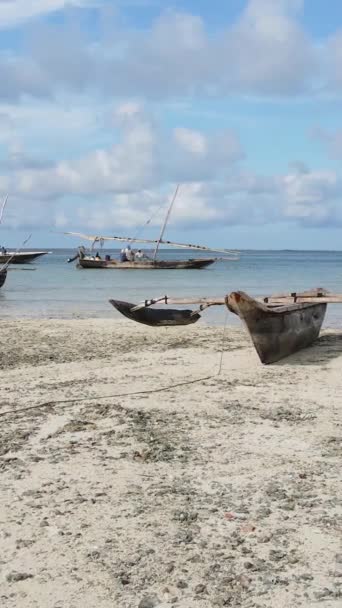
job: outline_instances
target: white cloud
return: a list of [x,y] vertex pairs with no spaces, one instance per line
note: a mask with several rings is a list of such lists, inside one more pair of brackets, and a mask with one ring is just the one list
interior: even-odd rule
[[[297,12],[303,8],[302,0],[249,0],[235,23],[210,33],[201,17],[182,12],[164,11],[145,29],[131,29],[110,18],[92,32],[84,31],[77,20],[48,25],[43,21],[31,26],[23,55],[16,49],[0,51],[0,98],[0,139],[2,164],[0,168],[0,193],[11,192],[10,223],[17,226],[37,225],[82,228],[106,232],[117,227],[133,228],[151,216],[159,223],[157,211],[161,201],[172,195],[176,183],[183,183],[171,222],[181,225],[200,226],[242,224],[254,226],[265,223],[293,221],[306,226],[333,223],[342,224],[342,180],[335,171],[312,170],[298,160],[280,175],[258,175],[247,168],[245,156],[236,132],[222,127],[216,132],[176,123],[174,111],[171,126],[160,125],[148,110],[150,100],[188,102],[191,114],[194,97],[224,99],[229,95],[294,96],[304,93],[316,94],[316,85],[337,90],[341,87],[342,33],[338,32],[317,47],[301,27]],[[61,0],[17,1],[10,3],[0,2],[0,29],[72,5]],[[330,133],[316,129],[315,136],[327,146],[330,155],[338,158],[342,153],[341,132]],[[74,0],[73,6],[84,6],[90,3]]]
[[[8,84],[0,92],[3,99],[20,99],[24,94],[39,97],[51,97],[61,91],[77,92],[96,91],[111,97],[141,96],[158,99],[201,96],[221,96],[240,93],[270,95],[296,95],[314,90],[320,75],[318,56],[314,43],[300,26],[294,9],[300,9],[300,2],[280,0],[250,0],[235,24],[222,26],[215,34],[209,33],[203,18],[183,12],[167,11],[161,13],[147,29],[131,29],[122,25],[117,19],[103,18],[101,27],[91,34],[82,28],[77,20],[68,20],[62,24],[40,24],[30,29],[29,52],[23,56],[13,52],[0,54],[0,78]],[[35,3],[37,12],[65,6],[62,0]],[[33,4],[15,2],[17,16],[22,6],[26,6],[26,15]]]
[[[143,106],[135,102],[126,102],[117,107],[114,114],[116,128],[112,132],[112,140],[119,140],[106,148],[99,148],[74,160],[50,161],[49,166],[34,166],[23,154],[21,166],[12,166],[12,170],[7,177],[9,181],[6,187],[25,197],[38,196],[43,199],[57,199],[65,195],[84,196],[109,193],[114,194],[137,191],[154,186],[160,187],[164,182],[183,181],[193,181],[197,179],[211,179],[222,172],[228,171],[232,164],[242,157],[241,147],[235,133],[228,131],[217,134],[205,135],[199,132],[174,129],[175,138],[163,133],[155,122],[144,110]],[[197,148],[201,142],[203,153],[199,155],[198,150],[193,148],[195,142]],[[187,142],[184,146],[184,135]]]
[[309,223],[316,224],[322,224],[336,220],[342,222],[342,182],[335,172],[330,170],[323,170],[319,171],[300,171],[289,173],[280,180],[284,187],[284,196],[285,202],[284,215],[294,219],[304,220]]
[[202,157],[206,155],[207,151],[207,142],[205,136],[197,131],[192,130],[184,128],[176,128],[174,131],[174,136],[176,141],[185,151],[189,152],[194,155]]
[[96,1],[89,0],[0,0],[0,28],[6,28],[17,24],[28,19],[58,11],[66,8],[75,7],[81,8],[98,5]]
[[300,93],[309,89],[317,65],[313,43],[290,13],[289,9],[300,9],[300,3],[281,0],[250,0],[245,11],[232,29],[227,32],[226,43],[226,55],[230,60],[230,64],[226,67],[229,72],[228,80],[239,90],[264,94],[282,94],[286,95]]
[[340,29],[328,39],[325,50],[325,69],[326,69],[328,78],[327,87],[333,90],[341,91],[342,87],[342,73],[341,69],[342,61],[342,29]]
[[192,227],[242,224],[255,226],[274,222],[293,221],[307,226],[342,222],[342,182],[336,172],[327,170],[313,171],[297,160],[285,174],[265,176],[258,175],[242,166],[243,154],[237,138],[233,132],[207,133],[178,127],[166,132],[149,115],[141,104],[127,100],[114,110],[113,144],[107,147],[100,147],[74,158],[47,162],[38,157],[32,158],[20,143],[7,141],[13,160],[0,170],[0,197],[9,191],[12,203],[8,224],[25,227],[33,225],[51,226],[53,220],[57,226],[105,232],[136,227],[153,216],[152,225],[160,223],[160,204],[173,194],[176,182],[183,183],[170,223]]

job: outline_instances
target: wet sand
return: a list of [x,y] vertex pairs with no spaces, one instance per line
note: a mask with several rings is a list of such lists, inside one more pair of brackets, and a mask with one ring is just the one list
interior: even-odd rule
[[[262,366],[242,329],[226,327],[222,368],[219,376],[223,328],[201,327],[154,329],[124,322],[92,320],[3,321],[0,352],[0,413],[49,402],[50,406],[1,417],[0,463],[1,470],[0,519],[1,606],[5,608],[151,608],[155,607],[210,608],[215,606],[283,608],[323,604],[325,608],[336,608],[342,604],[342,496],[341,471],[342,333],[326,331],[314,346],[274,366]],[[173,385],[169,391],[122,396],[126,393],[152,390]]]

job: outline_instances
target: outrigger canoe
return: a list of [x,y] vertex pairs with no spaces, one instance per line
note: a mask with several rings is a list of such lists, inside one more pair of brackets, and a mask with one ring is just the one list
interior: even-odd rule
[[[321,288],[299,293],[283,294],[262,298],[254,299],[241,291],[233,292],[223,298],[209,298],[179,299],[164,297],[149,300],[137,305],[116,300],[109,301],[120,313],[134,321],[154,326],[171,325],[185,325],[199,321],[201,311],[210,306],[225,305],[244,322],[261,362],[265,364],[274,363],[309,346],[318,338],[324,319],[328,303],[342,303],[342,294],[332,294]],[[194,311],[184,310],[150,309],[149,307],[159,302],[166,304],[200,304],[199,309]]]
[[110,303],[123,315],[130,319],[143,324],[153,326],[161,326],[184,325],[195,323],[200,317],[200,315],[192,310],[154,309],[146,307],[139,308],[134,311],[135,305],[127,302],[115,300],[110,300]]

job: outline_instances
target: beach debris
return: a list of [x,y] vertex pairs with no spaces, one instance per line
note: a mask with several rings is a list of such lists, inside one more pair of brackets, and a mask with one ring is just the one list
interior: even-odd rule
[[176,510],[173,514],[173,520],[185,523],[190,523],[196,521],[198,517],[198,513],[196,512],[180,511]]
[[65,432],[80,432],[94,430],[97,428],[95,423],[84,420],[78,420],[74,419],[67,423],[64,427],[59,430],[56,434],[64,433]]
[[335,595],[333,590],[327,588],[323,588],[323,589],[318,591],[314,593],[315,598],[318,600],[326,598]]
[[234,520],[236,519],[243,520],[247,519],[247,515],[245,513],[231,512],[227,512],[225,513],[224,514],[224,518],[228,520]]
[[7,582],[19,582],[28,579],[33,578],[34,575],[30,573],[13,571],[8,574],[7,574],[6,578]]
[[148,595],[150,596],[146,596],[138,603],[138,608],[155,608],[159,606],[160,605],[160,601],[157,595]]
[[306,422],[310,420],[314,420],[316,417],[316,415],[309,411],[305,411],[297,407],[288,408],[284,406],[280,406],[275,408],[271,408],[261,412],[259,416],[263,419],[270,420],[274,422],[282,422],[295,423]]
[[256,527],[254,524],[250,523],[245,523],[247,524],[242,525],[240,529],[240,532],[244,534],[251,534],[256,531]]
[[286,556],[287,555],[286,552],[280,549],[270,549],[269,554],[270,559],[273,561],[278,561],[283,560]]
[[205,584],[201,583],[199,584],[197,584],[194,589],[194,592],[199,595],[205,593],[207,590],[207,588]]

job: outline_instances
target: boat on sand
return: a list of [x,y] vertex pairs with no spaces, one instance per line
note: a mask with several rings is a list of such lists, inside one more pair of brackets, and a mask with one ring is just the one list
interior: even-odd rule
[[233,292],[227,297],[226,304],[230,311],[238,315],[246,327],[262,363],[267,364],[276,362],[310,345],[318,338],[325,315],[327,306],[326,302],[320,303],[304,302],[285,305],[270,305],[256,300],[241,292]]
[[[110,300],[111,304],[123,315],[137,322],[155,326],[176,325],[185,325],[199,321],[201,311],[210,306],[225,305],[233,313],[240,317],[248,331],[261,362],[265,364],[274,363],[309,346],[318,338],[324,319],[328,303],[342,303],[342,294],[332,294],[323,288],[318,288],[300,293],[281,294],[262,298],[253,298],[241,291],[235,291],[221,298],[169,298],[165,296],[155,299],[147,300],[140,304],[136,305],[116,300]],[[153,315],[149,307],[159,302],[176,305],[199,304],[199,308],[195,311],[181,310],[153,309]]]

